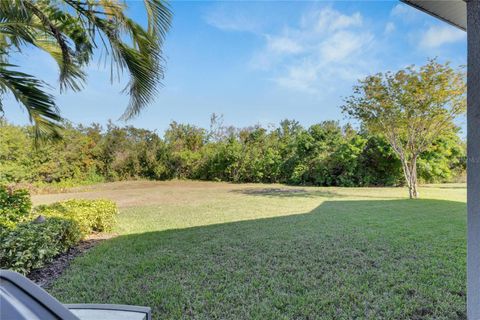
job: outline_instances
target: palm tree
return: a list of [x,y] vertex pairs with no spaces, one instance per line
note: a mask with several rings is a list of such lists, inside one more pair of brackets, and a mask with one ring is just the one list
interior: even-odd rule
[[96,52],[111,58],[112,80],[118,77],[122,71],[127,71],[130,79],[124,90],[130,95],[130,100],[122,118],[128,119],[138,114],[140,110],[152,101],[160,86],[164,75],[162,52],[162,46],[171,21],[171,12],[164,0],[143,0],[147,19],[147,26],[143,27],[126,15],[127,3],[120,0],[0,0],[0,112],[3,113],[3,97],[9,93],[25,108],[35,129],[35,136],[40,137],[58,133],[62,120],[53,96],[45,91],[47,84],[31,75],[18,71],[18,66],[8,63],[13,54],[21,53],[26,46],[33,46],[48,53],[58,63],[60,91],[67,89],[78,91],[82,89],[86,78],[84,69],[92,60]]

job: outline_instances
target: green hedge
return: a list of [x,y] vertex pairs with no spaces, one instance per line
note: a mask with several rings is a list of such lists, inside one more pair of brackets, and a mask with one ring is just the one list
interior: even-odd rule
[[6,229],[0,230],[0,267],[3,269],[10,269],[24,274],[28,274],[33,269],[41,267],[52,260],[57,255],[64,252],[79,242],[82,236],[78,224],[74,221],[70,219],[53,218],[47,218],[45,222],[36,224],[31,222],[18,224],[13,230]]
[[17,223],[24,221],[29,217],[32,205],[30,198],[29,191],[22,189],[14,190],[5,186],[0,186],[0,227],[14,228]]
[[111,231],[116,221],[116,216],[118,212],[116,205],[114,202],[107,200],[66,200],[68,201],[59,202],[52,204],[39,206],[34,209],[35,215],[42,215],[46,217],[57,217],[71,219],[77,222],[83,237],[94,232],[106,232]]
[[[25,274],[50,262],[55,256],[66,251],[92,232],[104,232],[111,231],[116,221],[116,216],[118,211],[115,203],[107,200],[70,200],[37,207],[32,211],[30,198],[28,191],[22,190],[13,191],[4,187],[0,187],[0,268],[13,270]],[[46,217],[45,221],[38,223],[33,222],[36,217],[41,215]]]

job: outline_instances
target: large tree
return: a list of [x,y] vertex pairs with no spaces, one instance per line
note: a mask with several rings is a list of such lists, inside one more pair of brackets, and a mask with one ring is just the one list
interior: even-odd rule
[[164,0],[143,0],[148,24],[144,27],[127,15],[127,2],[119,0],[9,0],[0,2],[0,112],[3,112],[4,96],[9,93],[27,110],[30,120],[34,124],[37,136],[56,131],[62,120],[53,96],[46,91],[47,84],[31,75],[19,71],[17,66],[9,62],[14,55],[20,53],[27,47],[35,47],[48,53],[58,65],[60,90],[70,89],[76,91],[81,90],[86,78],[85,69],[96,53],[111,57],[112,80],[126,70],[130,79],[124,90],[130,95],[130,101],[123,115],[124,120],[130,118],[138,113],[141,109],[152,101],[164,75],[162,53],[162,45],[170,25],[171,13]]
[[420,154],[428,149],[439,136],[455,129],[454,119],[459,115],[465,112],[466,104],[466,89],[464,72],[451,68],[449,64],[441,64],[432,59],[428,64],[419,68],[412,66],[394,73],[388,72],[384,74],[380,73],[361,80],[354,88],[354,94],[347,98],[342,108],[345,113],[358,120],[370,132],[383,135],[389,143],[401,161],[404,175],[410,198],[418,198],[417,160]]

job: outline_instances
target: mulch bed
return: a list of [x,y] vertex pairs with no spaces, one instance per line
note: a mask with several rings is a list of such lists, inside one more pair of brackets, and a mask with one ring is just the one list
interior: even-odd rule
[[97,233],[99,234],[92,234],[82,241],[76,246],[71,248],[66,252],[58,256],[49,264],[42,268],[32,271],[27,277],[41,287],[47,287],[56,279],[60,276],[74,258],[83,254],[101,242],[117,236],[116,234]]

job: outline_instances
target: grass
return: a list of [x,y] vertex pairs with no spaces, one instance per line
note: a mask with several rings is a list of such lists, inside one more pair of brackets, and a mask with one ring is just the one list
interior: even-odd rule
[[77,258],[67,271],[48,290],[63,302],[139,304],[152,307],[155,319],[433,319],[465,319],[466,219],[465,190],[463,185],[430,185],[419,190],[424,199],[413,201],[404,199],[406,190],[393,188],[303,188],[274,185],[233,185],[229,183],[175,182],[133,182],[94,186],[82,193],[36,196],[35,203],[49,202],[68,197],[109,197],[119,202],[121,210],[116,238],[106,241],[83,256]]

